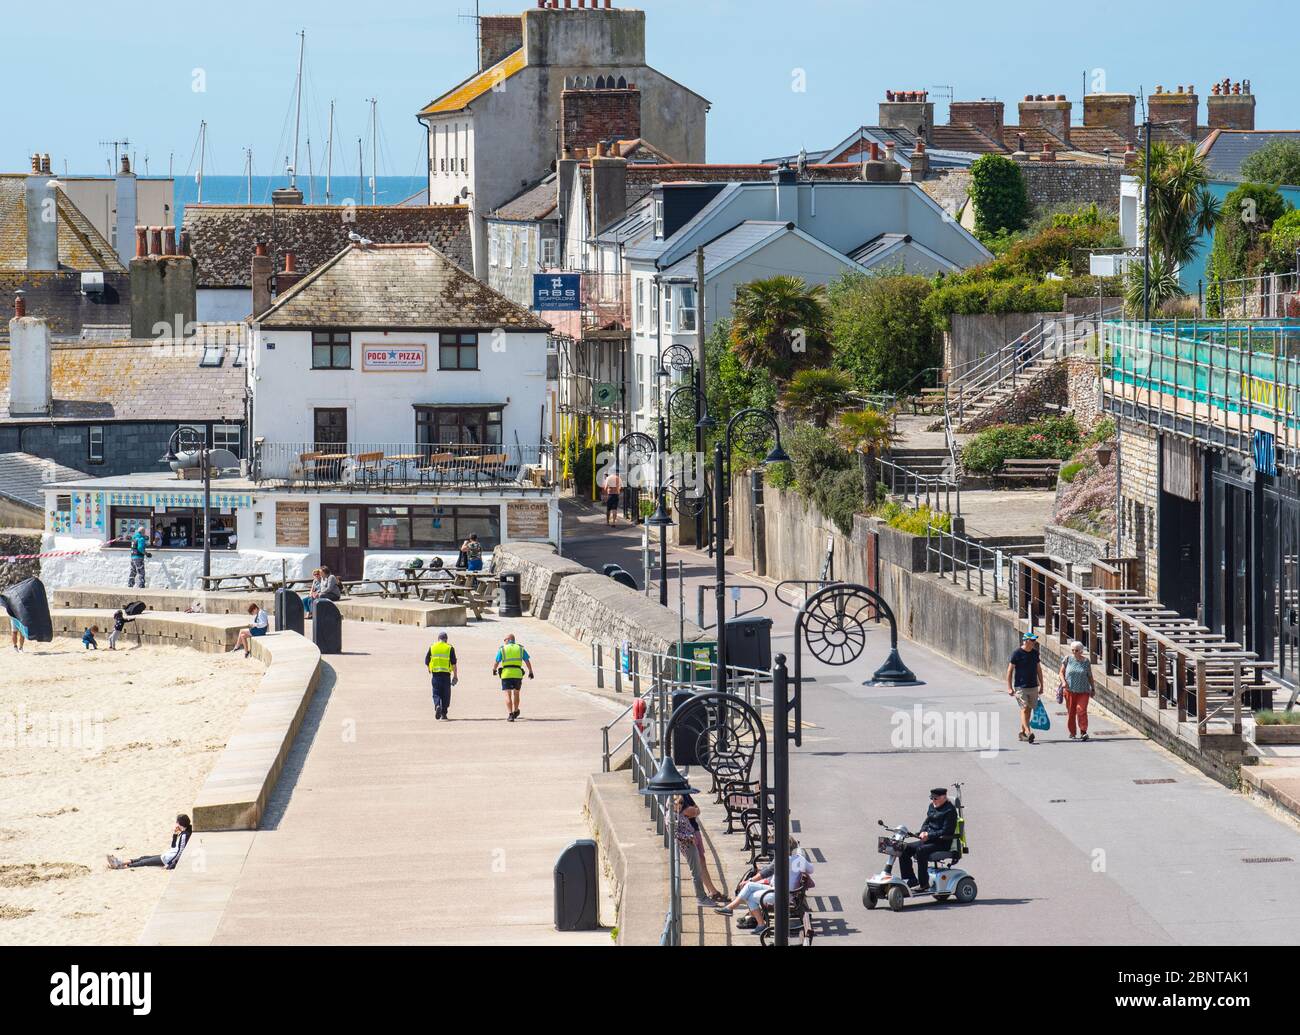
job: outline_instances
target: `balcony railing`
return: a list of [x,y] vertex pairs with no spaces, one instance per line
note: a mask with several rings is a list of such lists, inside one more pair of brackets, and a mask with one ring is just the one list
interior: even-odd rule
[[553,453],[547,445],[436,443],[392,443],[350,442],[346,444],[255,442],[251,476],[259,485],[330,490],[463,492],[489,488],[544,489],[554,485]]

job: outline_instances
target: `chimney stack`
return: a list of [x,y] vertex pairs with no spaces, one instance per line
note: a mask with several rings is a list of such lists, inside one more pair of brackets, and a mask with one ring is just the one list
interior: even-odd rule
[[1133,94],[1109,93],[1094,93],[1085,95],[1083,99],[1083,125],[1088,128],[1106,128],[1116,133],[1128,143],[1136,141],[1135,121],[1136,99]]
[[303,279],[305,275],[297,271],[295,252],[287,249],[284,253],[284,268],[275,275],[274,285],[277,297],[282,295]]
[[131,334],[133,338],[144,339],[161,337],[176,340],[189,333],[196,318],[196,262],[191,256],[176,253],[173,226],[136,226],[136,256],[130,261],[131,313]]
[[52,358],[49,326],[44,318],[26,315],[26,307],[23,295],[19,291],[14,304],[15,315],[9,322],[10,351],[9,412],[11,417],[49,417],[52,413]]
[[517,15],[484,15],[480,17],[479,67],[481,71],[494,65],[516,50],[523,46],[523,17]]
[[273,299],[273,259],[269,256],[266,242],[257,242],[251,262],[252,308],[252,315],[255,319],[271,307]]
[[987,136],[1000,146],[1003,146],[1004,105],[1002,101],[981,99],[977,101],[952,101],[949,107],[949,124],[970,126]]
[[1155,93],[1148,97],[1148,115],[1152,123],[1164,123],[1180,132],[1189,140],[1194,141],[1198,140],[1198,112],[1199,102],[1193,85],[1185,88],[1180,85],[1176,91],[1166,92],[1162,86],[1157,86]]
[[1227,79],[1213,85],[1211,94],[1207,99],[1207,122],[1210,129],[1244,130],[1249,131],[1255,129],[1255,99],[1252,93],[1249,80],[1234,83]]
[[33,172],[26,177],[24,186],[26,217],[26,267],[28,271],[53,272],[59,270],[58,226],[59,222],[57,188],[50,186],[51,177],[47,168],[42,171],[42,157],[34,153],[32,157]]
[[1068,146],[1070,126],[1072,115],[1072,105],[1065,95],[1026,95],[1019,105],[1019,122],[1021,127],[1037,127],[1052,135]]
[[928,99],[928,91],[886,91],[886,100],[879,104],[878,123],[882,128],[902,129],[925,139],[927,143],[931,143],[934,120],[934,103]]
[[606,153],[604,142],[597,142],[597,155],[591,159],[591,198],[593,231],[597,232],[626,213],[626,203],[627,160],[623,157]]

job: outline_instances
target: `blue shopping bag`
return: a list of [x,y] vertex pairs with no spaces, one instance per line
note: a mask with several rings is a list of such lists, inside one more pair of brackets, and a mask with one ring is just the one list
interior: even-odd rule
[[1030,720],[1030,727],[1035,730],[1045,731],[1050,729],[1050,719],[1040,697],[1036,704]]

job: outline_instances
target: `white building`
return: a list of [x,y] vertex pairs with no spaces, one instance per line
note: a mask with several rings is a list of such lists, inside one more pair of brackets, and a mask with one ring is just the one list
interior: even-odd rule
[[[283,295],[251,329],[247,363],[251,402],[252,461],[214,481],[212,506],[213,573],[259,571],[302,577],[323,562],[346,580],[394,574],[414,557],[454,559],[461,541],[474,532],[488,549],[507,539],[559,540],[559,513],[549,454],[540,444],[545,417],[547,327],[426,244],[349,246]],[[85,555],[47,560],[41,574],[49,585],[126,582],[127,558],[120,544],[98,548],[143,526],[164,532],[149,564],[151,585],[194,587],[201,569],[204,514],[201,480],[187,476],[138,474],[48,486],[48,550],[89,550]]]

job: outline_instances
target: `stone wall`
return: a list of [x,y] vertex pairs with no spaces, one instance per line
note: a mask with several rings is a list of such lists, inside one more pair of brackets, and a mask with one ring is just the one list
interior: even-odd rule
[[521,592],[529,601],[528,614],[544,620],[548,620],[561,580],[572,575],[590,574],[592,570],[577,562],[567,560],[559,556],[554,544],[510,541],[495,547],[491,569],[498,574],[504,571],[520,572],[521,578]]
[[1083,355],[1076,355],[1065,359],[1066,394],[1068,406],[1072,411],[1081,430],[1086,433],[1092,431],[1104,417],[1101,407],[1101,394],[1097,360]]
[[[40,576],[49,589],[88,585],[126,587],[129,575],[129,551],[123,548],[97,549],[97,542],[70,538],[46,536],[47,549],[82,550],[75,556],[47,558],[41,562]],[[211,553],[211,571],[212,575],[261,572],[280,578],[282,568],[281,560],[287,561],[287,574],[290,579],[310,578],[315,555],[307,553],[295,554],[272,554],[249,550],[218,550]],[[197,590],[201,584],[203,557],[202,550],[157,550],[145,563],[147,587],[163,589]]]
[[13,585],[27,578],[40,576],[40,562],[36,560],[4,560],[5,557],[40,553],[42,537],[39,531],[9,528],[0,530],[0,589]]
[[1117,461],[1120,466],[1120,523],[1119,556],[1138,557],[1147,594],[1157,595],[1157,573],[1155,564],[1146,562],[1149,556],[1154,559],[1158,534],[1157,526],[1159,497],[1158,464],[1158,440],[1155,431],[1138,424],[1121,420]]
[[1031,206],[1039,211],[1061,206],[1075,207],[1092,203],[1113,210],[1118,209],[1120,200],[1120,179],[1124,171],[1122,155],[1114,155],[1111,166],[1084,165],[1061,162],[1021,162],[1020,166]]
[[957,430],[968,434],[1002,423],[1026,423],[1067,406],[1067,373],[1064,361],[1059,361],[1034,373],[1028,381],[1004,398],[977,415],[963,422]]
[[1089,565],[1093,559],[1108,557],[1111,553],[1111,543],[1107,540],[1059,525],[1046,525],[1044,531],[1044,552],[1075,564]]

